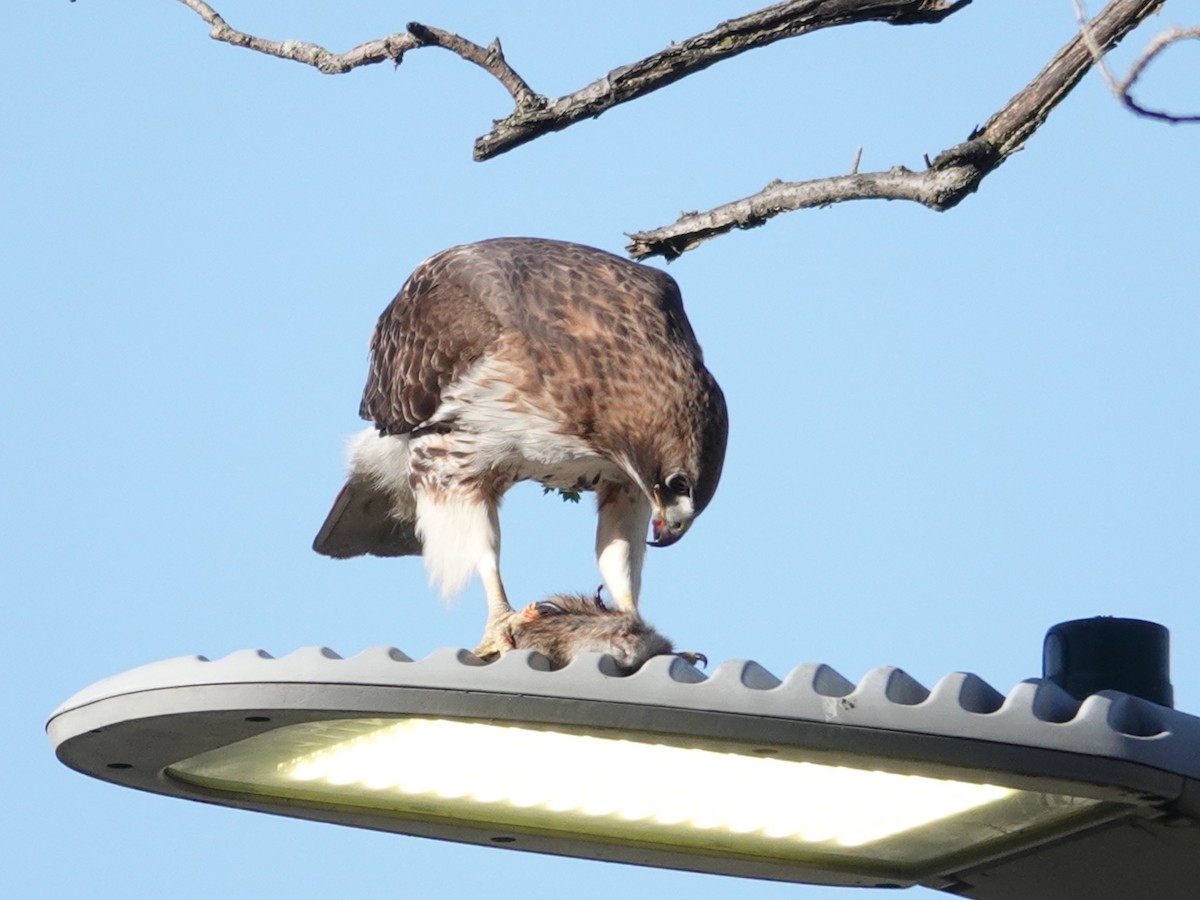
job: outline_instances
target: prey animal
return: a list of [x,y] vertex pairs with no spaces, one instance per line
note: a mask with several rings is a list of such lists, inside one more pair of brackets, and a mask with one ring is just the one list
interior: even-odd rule
[[610,655],[620,670],[627,673],[635,671],[651,657],[662,655],[676,655],[693,664],[708,662],[701,653],[675,651],[672,642],[643,620],[636,611],[624,612],[606,607],[598,594],[594,597],[572,594],[558,594],[538,603],[531,604],[509,618],[507,636],[512,648],[534,650],[547,657],[552,670],[565,666],[581,653],[598,652]]
[[348,479],[314,541],[314,550],[331,557],[422,555],[431,580],[450,598],[475,574],[482,579],[489,611],[478,653],[487,658],[510,648],[507,629],[514,615],[500,575],[499,503],[510,486],[528,479],[560,492],[595,491],[598,510],[595,550],[600,574],[621,614],[637,613],[646,544],[668,546],[681,538],[714,496],[722,469],[729,429],[724,395],[706,366],[675,281],[663,272],[584,245],[533,238],[501,238],[450,248],[420,263],[379,319],[370,341],[370,366],[359,414],[373,424],[350,441]]

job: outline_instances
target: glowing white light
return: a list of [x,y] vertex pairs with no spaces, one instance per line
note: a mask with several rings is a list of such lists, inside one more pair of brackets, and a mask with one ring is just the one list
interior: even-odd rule
[[1003,787],[666,745],[579,735],[521,727],[432,719],[409,719],[386,725],[281,764],[278,773],[288,780],[431,798],[467,799],[483,806],[577,815],[654,826],[684,826],[699,830],[846,847],[866,845],[1013,796],[1017,791]]

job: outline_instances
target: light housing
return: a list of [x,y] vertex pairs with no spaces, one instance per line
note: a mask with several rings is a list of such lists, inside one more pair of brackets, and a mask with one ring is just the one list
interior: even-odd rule
[[[445,650],[417,663],[392,648],[375,648],[346,660],[326,649],[307,648],[280,659],[249,650],[212,662],[196,656],[153,664],[98,683],[68,700],[47,726],[60,760],[81,772],[126,786],[207,802],[354,826],[549,853],[777,880],[851,885],[930,886],[977,898],[1040,897],[1026,876],[1053,858],[1055,898],[1065,898],[1064,873],[1079,880],[1081,898],[1123,897],[1120,878],[1095,878],[1096,860],[1080,865],[1094,846],[1153,834],[1158,849],[1177,846],[1190,860],[1173,869],[1193,886],[1200,875],[1200,758],[1200,719],[1128,695],[1107,691],[1078,702],[1050,681],[1024,681],[1005,697],[972,674],[949,674],[929,692],[897,668],[874,669],[856,686],[822,664],[801,666],[781,681],[754,662],[728,662],[707,677],[677,657],[655,658],[634,675],[622,675],[609,657],[590,655],[554,672],[538,654],[515,650],[486,667],[464,650]],[[1121,878],[1137,877],[1138,860],[1125,858]],[[887,792],[897,800],[881,815]]]

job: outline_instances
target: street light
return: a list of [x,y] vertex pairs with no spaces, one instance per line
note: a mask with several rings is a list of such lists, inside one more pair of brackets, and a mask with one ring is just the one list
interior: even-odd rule
[[[949,674],[928,691],[897,668],[875,669],[855,686],[825,665],[802,665],[781,681],[754,662],[727,662],[708,677],[675,656],[655,658],[634,675],[625,675],[605,656],[589,655],[556,672],[537,654],[516,650],[487,666],[465,651],[444,650],[418,662],[391,648],[374,648],[347,660],[325,649],[306,648],[281,659],[247,650],[213,662],[196,656],[152,664],[103,681],[75,695],[54,713],[47,728],[60,760],[83,773],[130,787],[200,801],[352,826],[540,852],[784,881],[873,886],[924,885],[983,900],[1106,900],[1148,891],[1157,900],[1194,896],[1200,868],[1200,720],[1129,693],[1107,689],[1080,700],[1066,691],[1082,678],[1171,702],[1165,671],[1165,628],[1111,619],[1069,623],[1051,631],[1045,648],[1049,678],[1023,682],[1005,697],[974,675]],[[1149,638],[1148,653],[1130,635]]]

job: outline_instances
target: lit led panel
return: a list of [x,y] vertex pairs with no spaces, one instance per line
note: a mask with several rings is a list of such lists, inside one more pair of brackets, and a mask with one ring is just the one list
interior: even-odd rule
[[287,726],[183,760],[167,768],[168,776],[211,790],[353,807],[402,817],[441,818],[515,832],[583,834],[618,843],[836,865],[840,860],[858,870],[877,864],[880,872],[921,868],[968,846],[973,849],[1056,827],[1105,805],[1093,799],[992,785],[807,762],[795,748],[760,746],[738,752],[701,741],[688,745],[647,734],[636,740],[527,725],[407,717],[344,719]]

